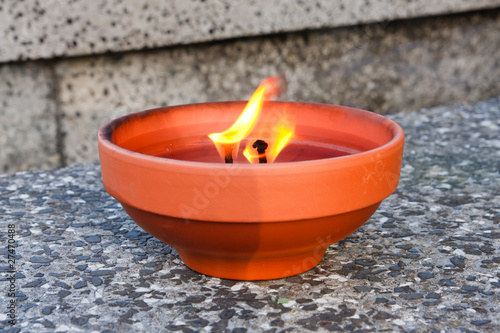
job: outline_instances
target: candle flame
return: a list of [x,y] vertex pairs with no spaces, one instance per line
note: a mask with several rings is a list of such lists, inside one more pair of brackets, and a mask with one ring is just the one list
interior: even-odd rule
[[221,133],[215,133],[207,135],[216,144],[220,143],[227,144],[233,144],[238,142],[245,138],[254,126],[260,111],[265,90],[264,86],[255,92],[234,124],[227,130]]
[[247,160],[251,163],[255,163],[255,159],[259,158],[259,155],[254,155],[251,150],[249,145],[248,144],[243,152],[243,154]]
[[247,159],[251,163],[257,163],[259,158],[265,155],[268,163],[272,163],[276,159],[279,154],[286,146],[291,139],[292,139],[294,130],[291,126],[282,125],[277,128],[276,133],[276,139],[270,143],[268,148],[264,154],[259,154],[254,152],[256,149],[252,147],[252,143],[248,142],[244,151],[243,154]]
[[293,128],[289,128],[285,126],[281,126],[278,131],[277,139],[271,144],[270,148],[270,152],[268,155],[268,159],[270,163],[271,163],[275,160],[278,155],[286,146],[293,136]]
[[[259,86],[246,105],[243,111],[235,122],[230,128],[223,132],[208,134],[209,138],[213,141],[221,157],[225,158],[226,151],[225,146],[229,145],[233,145],[233,154],[237,154],[240,142],[247,137],[254,127],[258,119],[262,106],[263,101],[280,94],[284,87],[284,80],[279,76],[275,76],[264,80]],[[276,131],[276,140],[269,143],[269,146],[265,154],[269,163],[273,162],[276,157],[289,141],[293,135],[293,127],[289,126],[282,126]],[[253,154],[250,148],[251,142],[242,153],[252,164],[257,159],[263,156]]]

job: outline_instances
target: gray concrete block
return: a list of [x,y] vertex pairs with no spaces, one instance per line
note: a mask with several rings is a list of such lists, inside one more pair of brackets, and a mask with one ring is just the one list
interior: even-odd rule
[[144,49],[180,44],[185,44],[257,35],[360,24],[381,21],[452,13],[496,7],[500,6],[500,0],[441,0],[430,3],[425,0],[343,0],[291,1],[287,0],[273,1],[262,0],[244,1],[215,0],[209,1],[176,1],[152,0],[145,2],[130,0],[115,1],[103,0],[84,1],[45,0],[41,1],[8,1],[0,4],[0,31],[3,37],[0,41],[0,62],[28,59],[51,58],[58,56],[70,56]]
[[82,161],[97,160],[97,132],[100,127],[112,119],[130,112],[167,105],[201,102],[209,99],[206,84],[200,72],[201,54],[191,53],[195,48],[146,53],[137,53],[120,56],[102,56],[94,58],[77,59],[59,62],[55,69],[59,78],[61,110],[63,114],[61,123],[64,135],[64,149],[66,161],[70,164]]
[[62,129],[65,133],[64,152],[68,164],[97,159],[96,132],[105,122],[122,114],[167,105],[225,100],[248,99],[261,80],[277,73],[284,73],[289,83],[288,90],[281,99],[308,101],[352,106],[382,113],[387,113],[486,98],[500,94],[499,76],[500,42],[500,11],[490,13],[412,20],[350,28],[342,28],[232,41],[227,43],[204,44],[144,53],[132,53],[121,56],[104,56],[59,61],[56,68],[59,84],[62,119]]
[[57,151],[56,134],[56,110],[53,96],[52,73],[49,67],[43,64],[26,63],[21,65],[5,64],[0,66],[0,173],[8,173],[35,168],[46,168],[59,166],[59,155]]

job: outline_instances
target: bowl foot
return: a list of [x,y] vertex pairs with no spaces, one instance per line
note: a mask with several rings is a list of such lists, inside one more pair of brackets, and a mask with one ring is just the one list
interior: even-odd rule
[[262,280],[277,279],[295,275],[302,273],[316,266],[321,260],[327,248],[318,247],[315,249],[304,252],[292,254],[279,253],[273,256],[259,257],[246,257],[234,255],[230,257],[228,256],[220,256],[208,255],[204,253],[197,253],[180,249],[176,249],[185,265],[193,270],[206,275],[227,279],[238,280]]

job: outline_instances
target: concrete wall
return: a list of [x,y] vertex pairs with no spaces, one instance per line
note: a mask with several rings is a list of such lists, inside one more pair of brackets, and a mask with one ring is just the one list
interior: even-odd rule
[[[96,131],[107,121],[122,114],[163,105],[248,98],[261,80],[277,73],[285,74],[290,87],[282,99],[310,101],[348,105],[385,113],[484,98],[500,94],[499,76],[500,72],[500,10],[491,8],[500,6],[500,1],[436,1],[431,9],[426,1],[278,1],[270,3],[263,1],[185,1],[179,2],[149,1],[147,7],[134,1],[64,1],[48,0],[41,3],[14,1],[0,5],[0,29],[6,37],[0,43],[0,145],[0,172],[60,166],[77,162],[97,160]],[[463,12],[481,8],[479,12]]]
[[495,7],[500,5],[499,0],[437,0],[430,2],[426,0],[318,0],[312,1],[270,0],[188,0],[184,1],[170,0],[151,0],[147,1],[125,0],[116,1],[104,0],[45,0],[41,1],[9,1],[0,5],[0,30],[2,34],[0,61],[9,61],[93,54],[107,52],[119,52],[183,44],[187,44],[267,34],[344,26],[407,18],[454,13]]

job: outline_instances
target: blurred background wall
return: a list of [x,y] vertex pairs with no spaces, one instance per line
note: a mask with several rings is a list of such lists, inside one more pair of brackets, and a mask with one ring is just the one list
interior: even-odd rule
[[96,133],[104,123],[123,114],[161,106],[211,101],[248,99],[261,80],[275,74],[283,74],[288,82],[288,90],[281,99],[348,105],[381,113],[388,113],[477,100],[500,95],[500,0],[317,0],[269,1],[191,0],[185,1],[163,0],[138,1],[130,0],[50,0],[32,1],[10,0],[0,4],[0,174],[30,169],[58,167],[80,162],[97,160]]

